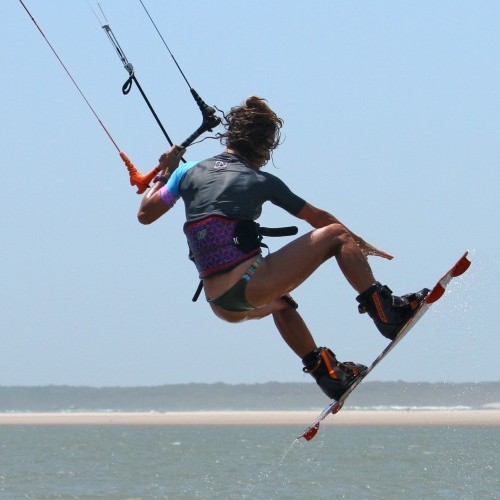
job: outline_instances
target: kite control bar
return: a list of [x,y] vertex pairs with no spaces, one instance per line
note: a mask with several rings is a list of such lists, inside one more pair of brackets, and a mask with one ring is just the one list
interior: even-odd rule
[[[136,77],[133,66],[128,60],[124,52],[109,25],[105,24],[102,26],[129,76],[129,77],[122,87],[122,94],[127,95],[130,91],[134,82],[140,93],[163,133],[169,144],[173,147],[173,142],[169,136]],[[215,127],[220,124],[221,120],[215,114],[215,109],[207,105],[195,90],[189,85],[191,93],[197,104],[202,114],[202,124],[184,141],[179,145],[180,149],[185,149],[204,133],[211,130]],[[143,193],[148,187],[150,182],[161,169],[157,167],[147,174],[140,174],[124,153],[120,152],[120,155],[126,166],[129,172],[131,185],[138,187],[138,194]],[[180,159],[185,162],[184,158]]]
[[137,187],[137,194],[143,194],[148,187],[150,183],[157,174],[161,171],[161,167],[159,166],[156,167],[147,174],[142,174],[138,171],[130,160],[124,152],[120,151],[119,154],[127,168],[128,172],[129,172],[130,184]]
[[[184,141],[180,144],[179,149],[185,149],[195,141],[199,136],[208,131],[212,131],[213,128],[220,124],[221,121],[219,117],[215,116],[215,110],[204,102],[199,96],[194,89],[191,88],[191,92],[197,103],[202,113],[203,121],[199,128],[194,132]],[[150,183],[156,175],[161,171],[161,167],[158,166],[147,174],[141,174],[123,152],[119,153],[128,170],[130,178],[130,182],[132,186],[137,186],[138,190],[137,193],[141,194],[148,188]]]
[[191,93],[193,96],[201,111],[203,120],[201,126],[186,139],[181,145],[181,149],[185,149],[190,145],[200,136],[205,132],[210,131],[221,123],[221,119],[215,115],[215,111],[213,107],[208,106],[201,98],[193,88],[190,88]]
[[[202,113],[203,120],[201,126],[184,141],[180,144],[179,149],[185,149],[195,141],[199,136],[208,131],[212,131],[213,128],[220,124],[221,121],[219,117],[215,116],[215,110],[204,102],[199,96],[194,89],[190,90],[197,103]],[[125,164],[129,173],[131,185],[138,188],[137,193],[141,194],[148,188],[150,183],[157,174],[161,171],[161,167],[157,166],[147,174],[141,174],[125,154],[120,151],[120,156]]]
[[[208,131],[212,131],[213,128],[220,124],[221,121],[219,117],[215,116],[215,112],[213,108],[207,105],[200,99],[203,106],[199,104],[203,119],[202,123],[187,139],[183,141],[179,147],[179,149],[185,149],[195,141],[199,136]],[[156,167],[147,174],[141,174],[135,167],[128,157],[120,150],[120,156],[125,164],[129,173],[130,183],[133,186],[138,186],[137,194],[143,194],[148,187],[150,183],[161,170],[160,166]],[[196,93],[193,88],[192,90],[193,95]],[[183,157],[181,161],[185,161]]]
[[[135,75],[133,66],[128,60],[124,52],[109,25],[105,24],[102,26],[129,76],[129,77],[122,87],[122,94],[127,95],[130,91],[134,82],[170,146],[173,146],[173,142],[166,131]],[[188,84],[190,91],[202,114],[202,123],[178,148],[185,149],[195,141],[201,135],[219,125],[221,121],[219,117],[215,116],[215,109],[207,105],[195,90]],[[141,174],[123,152],[119,153],[128,170],[130,178],[130,183],[138,188],[137,194],[142,194],[147,188],[152,180],[161,168],[158,166],[147,174]],[[180,159],[185,162],[184,158]]]

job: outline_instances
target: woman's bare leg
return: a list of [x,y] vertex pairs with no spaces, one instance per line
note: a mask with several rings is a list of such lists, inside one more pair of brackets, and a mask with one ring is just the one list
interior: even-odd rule
[[261,308],[245,312],[233,312],[225,310],[211,303],[214,313],[220,318],[226,321],[233,322],[239,322],[252,319],[260,319],[269,315],[272,315],[276,326],[282,337],[290,348],[301,358],[305,356],[316,349],[316,345],[311,333],[300,315],[295,308],[291,307],[288,302],[280,298]]
[[298,312],[283,301],[280,297],[291,291],[299,285],[327,259],[335,257],[340,268],[348,281],[359,294],[375,282],[375,280],[367,260],[348,231],[340,224],[333,224],[323,228],[315,230],[295,240],[276,252],[265,258],[247,285],[246,294],[248,301],[258,308],[247,312],[229,312],[212,305],[214,311],[220,317],[228,321],[241,321],[247,319],[256,319],[272,314],[275,323],[283,339],[298,356],[302,358],[316,349],[316,344],[308,328]]
[[273,318],[276,326],[282,337],[290,348],[301,358],[305,356],[316,349],[316,344],[308,328],[297,310],[290,307],[273,312]]
[[332,224],[323,228],[317,229],[295,240],[276,252],[265,258],[250,281],[246,291],[249,302],[254,305],[261,306],[293,290],[312,274],[324,261],[335,256],[338,264],[345,277],[354,289],[360,294],[376,281],[366,258],[349,232],[340,224]]

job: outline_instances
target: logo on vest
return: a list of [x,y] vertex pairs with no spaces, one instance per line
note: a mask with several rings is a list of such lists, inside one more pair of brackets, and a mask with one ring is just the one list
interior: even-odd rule
[[207,229],[204,229],[197,232],[197,239],[200,240],[205,238],[207,234]]
[[227,167],[228,163],[227,161],[223,161],[219,160],[217,161],[216,161],[213,167],[213,169],[218,170],[222,169],[226,167]]

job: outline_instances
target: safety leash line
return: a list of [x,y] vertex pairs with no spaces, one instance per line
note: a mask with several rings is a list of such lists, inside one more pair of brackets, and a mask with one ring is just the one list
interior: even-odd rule
[[170,145],[173,146],[173,143],[167,132],[150,102],[142,87],[139,83],[135,75],[134,68],[132,64],[128,60],[109,24],[104,24],[102,27],[116,51],[125,69],[128,73],[129,77],[122,87],[122,94],[127,95],[130,91],[133,83],[135,83],[140,93],[154,117],[157,123],[164,135]]

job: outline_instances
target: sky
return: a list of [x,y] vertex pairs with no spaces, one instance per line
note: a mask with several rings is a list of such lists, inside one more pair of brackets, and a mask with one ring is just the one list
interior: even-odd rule
[[[147,0],[143,1],[189,81],[207,103],[226,111],[250,95],[261,95],[284,120],[283,141],[267,168],[307,201],[330,212],[367,241],[395,256],[393,261],[369,258],[377,279],[399,295],[433,285],[467,249],[473,265],[368,378],[374,381],[478,382],[500,380],[498,295],[500,238],[499,224],[500,102],[500,3],[493,1],[380,1],[347,2],[324,0],[306,3],[277,0],[198,2]],[[232,325],[216,318],[204,300],[190,301],[198,282],[182,231],[184,211],[181,203],[155,224],[143,227],[135,219],[140,198],[129,184],[127,173],[114,147],[18,1],[0,2],[1,119],[0,248],[1,385],[145,386],[197,382],[214,383],[314,382],[275,330],[272,318]],[[128,76],[89,5],[101,15],[95,1],[25,0],[25,3],[121,150],[143,171],[152,169],[168,145],[135,86],[127,97],[120,90]],[[201,116],[187,86],[138,0],[99,0],[103,12],[153,106],[173,140],[180,143],[201,124]],[[340,360],[369,364],[387,344],[367,316],[358,314],[355,295],[332,259],[292,294],[318,343],[330,347]],[[264,226],[297,225],[301,234],[309,230],[307,224],[268,204],[259,222]],[[186,159],[199,160],[221,152],[219,141],[207,140],[188,149]],[[272,252],[289,241],[288,237],[267,240]]]

